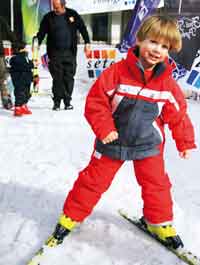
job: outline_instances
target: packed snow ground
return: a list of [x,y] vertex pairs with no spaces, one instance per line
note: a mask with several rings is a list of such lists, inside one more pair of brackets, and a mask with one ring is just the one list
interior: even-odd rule
[[[89,84],[76,80],[73,100],[74,110],[70,111],[62,110],[58,112],[52,111],[52,101],[50,96],[36,96],[32,97],[29,104],[34,114],[16,118],[12,112],[0,109],[0,232],[0,265],[25,265],[31,257],[53,230],[61,212],[63,203],[66,196],[77,176],[78,172],[86,166],[89,160],[93,147],[94,136],[83,116],[85,96],[88,90]],[[121,218],[116,211],[121,208],[125,209],[131,214],[140,216],[142,205],[139,188],[135,180],[134,174],[131,163],[126,163],[117,174],[109,190],[103,196],[90,217],[67,238],[62,245],[45,255],[41,265],[175,265],[184,264],[173,255],[144,235]],[[199,251],[200,241],[200,165],[199,161],[200,153],[199,149],[193,151],[190,160],[180,160],[174,142],[168,138],[166,146],[166,165],[173,187],[175,222],[177,229],[187,248],[200,255]],[[194,124],[198,147],[200,138],[200,124],[199,120],[200,104],[194,101],[188,101],[189,112]],[[45,80],[43,86],[50,88],[49,80]]]

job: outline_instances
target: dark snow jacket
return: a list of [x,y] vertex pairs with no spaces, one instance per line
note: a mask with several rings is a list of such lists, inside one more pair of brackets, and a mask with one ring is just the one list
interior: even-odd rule
[[[74,55],[76,55],[77,51],[77,43],[78,41],[77,34],[78,30],[81,34],[83,38],[85,43],[89,43],[90,41],[88,33],[85,25],[81,17],[76,11],[72,9],[66,8],[65,19],[66,17],[66,27],[68,27],[69,31],[70,31],[72,43],[71,50]],[[52,53],[56,49],[54,37],[55,35],[55,22],[54,22],[57,16],[54,11],[50,11],[52,12],[47,13],[43,18],[40,25],[39,31],[37,35],[39,41],[39,45],[41,44],[45,36],[46,34],[47,36],[47,53],[50,58]]]
[[32,61],[30,60],[29,60],[27,52],[19,52],[10,59],[10,72],[12,79],[12,80],[16,87],[24,87],[28,86],[32,82],[33,76],[32,70],[34,66]]
[[[176,143],[177,148],[180,152],[195,147],[193,127],[186,111],[186,102],[179,86],[172,77],[171,67],[168,62],[158,64],[154,69],[152,77],[147,82],[145,79],[145,74],[139,63],[137,55],[137,49],[132,49],[128,50],[127,58],[120,61],[105,70],[94,84],[91,89],[87,97],[85,109],[85,115],[97,138],[95,147],[98,152],[114,159],[129,160],[141,159],[158,154],[159,150],[158,146],[164,142],[164,124],[167,124],[172,132],[172,136]],[[119,134],[119,139],[109,144],[103,144],[102,141],[111,131],[117,131]]]

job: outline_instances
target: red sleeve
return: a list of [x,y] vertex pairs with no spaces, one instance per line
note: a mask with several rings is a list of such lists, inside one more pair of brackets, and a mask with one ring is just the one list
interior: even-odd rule
[[85,116],[95,134],[97,138],[101,140],[105,138],[111,131],[116,131],[112,115],[111,100],[113,96],[117,86],[118,82],[118,73],[117,68],[118,68],[117,64],[114,64],[102,72],[100,76],[91,88],[86,99],[85,112]]
[[185,150],[190,149],[196,148],[194,136],[194,131],[193,126],[189,117],[187,113],[187,104],[183,94],[180,88],[176,82],[173,79],[168,82],[168,86],[173,87],[173,88],[170,93],[171,93],[169,99],[163,108],[162,115],[162,117],[165,123],[167,123],[172,133],[172,136],[176,143],[177,148],[179,152],[181,152]]

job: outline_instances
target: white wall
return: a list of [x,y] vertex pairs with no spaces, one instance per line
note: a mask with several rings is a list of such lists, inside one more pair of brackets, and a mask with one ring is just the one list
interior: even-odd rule
[[121,24],[122,16],[122,12],[112,12],[111,19],[111,32],[110,30],[111,34],[111,44],[115,45],[116,44],[120,43],[121,31]]

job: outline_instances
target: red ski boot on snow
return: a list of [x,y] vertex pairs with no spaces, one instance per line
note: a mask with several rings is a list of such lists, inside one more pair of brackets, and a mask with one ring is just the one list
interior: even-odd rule
[[32,112],[28,109],[27,105],[23,104],[25,105],[20,106],[16,106],[14,109],[14,116],[20,116],[28,114],[32,114]]
[[21,106],[23,113],[24,114],[32,114],[31,110],[28,108],[26,104],[25,104]]

